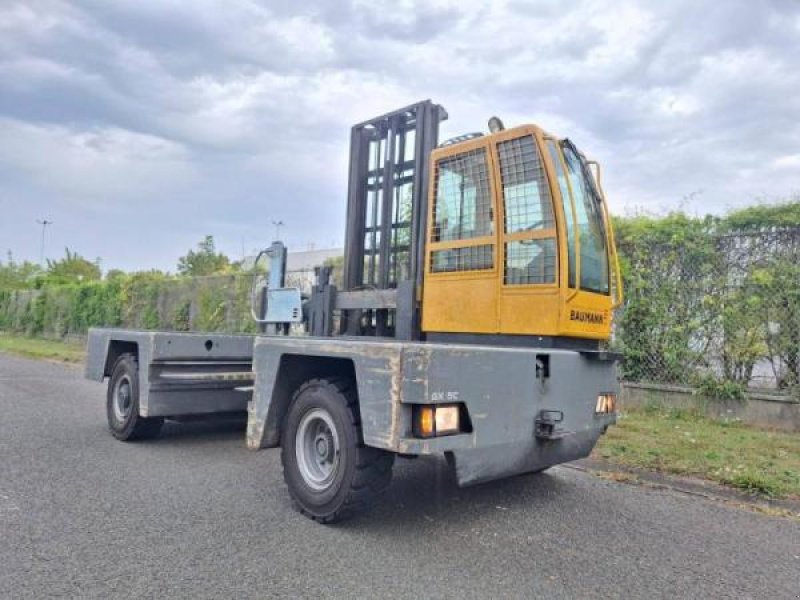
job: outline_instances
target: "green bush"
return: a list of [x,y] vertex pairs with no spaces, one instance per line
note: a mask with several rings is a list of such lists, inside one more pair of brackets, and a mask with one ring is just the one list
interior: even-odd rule
[[753,383],[757,365],[761,365],[759,376],[771,377],[779,389],[789,390],[800,384],[800,251],[800,201],[772,206],[755,206],[720,217],[694,218],[677,212],[661,218],[641,217],[614,219],[626,293],[626,304],[617,316],[615,346],[624,353],[623,376],[630,380],[685,384],[692,373],[713,371],[723,380],[744,388]]
[[734,380],[716,377],[712,375],[706,374],[707,375],[697,377],[694,382],[695,392],[698,395],[708,399],[726,402],[745,402],[746,398],[746,388],[744,384]]

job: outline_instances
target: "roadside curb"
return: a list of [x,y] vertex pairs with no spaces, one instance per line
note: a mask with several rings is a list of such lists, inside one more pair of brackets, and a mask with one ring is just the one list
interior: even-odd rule
[[608,478],[621,483],[640,484],[655,488],[669,489],[685,494],[703,497],[708,499],[736,505],[763,513],[800,519],[800,500],[781,498],[769,498],[752,494],[708,480],[692,478],[635,468],[593,458],[586,458],[562,466]]

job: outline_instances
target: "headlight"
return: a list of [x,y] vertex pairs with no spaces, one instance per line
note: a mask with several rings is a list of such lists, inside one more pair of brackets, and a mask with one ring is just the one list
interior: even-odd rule
[[435,409],[435,425],[437,435],[457,433],[460,429],[459,406],[442,406]]
[[595,413],[598,414],[610,414],[616,412],[616,394],[612,393],[603,393],[598,396],[596,404]]
[[414,434],[418,437],[427,438],[436,436],[449,435],[461,432],[461,406],[456,404],[454,405],[416,405],[413,415],[413,424]]

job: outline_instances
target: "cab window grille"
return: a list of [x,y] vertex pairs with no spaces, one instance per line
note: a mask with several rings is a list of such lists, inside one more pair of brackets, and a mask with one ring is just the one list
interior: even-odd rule
[[493,245],[482,245],[433,251],[431,255],[431,272],[457,272],[475,270],[484,270],[493,268]]
[[464,240],[492,235],[493,231],[492,199],[490,192],[486,150],[481,148],[441,160],[436,165],[436,183],[432,237],[432,242]]
[[505,233],[511,233],[554,228],[554,219],[551,196],[541,158],[532,135],[522,137],[498,143],[498,151],[500,162],[501,181],[505,205]]
[[556,247],[554,238],[539,239],[516,241],[507,243],[505,247],[505,257],[504,280],[505,284],[551,284],[556,282]]

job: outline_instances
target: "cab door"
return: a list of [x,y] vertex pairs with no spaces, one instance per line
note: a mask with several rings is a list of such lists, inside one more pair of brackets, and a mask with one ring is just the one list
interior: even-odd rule
[[[546,143],[559,187],[565,221],[565,240],[568,254],[565,287],[566,294],[561,307],[559,333],[566,336],[601,339],[607,339],[611,332],[612,311],[614,307],[611,291],[610,254],[615,252],[613,241],[610,237],[602,197],[596,188],[584,159],[570,141],[549,139]],[[621,292],[618,272],[616,272],[617,289]]]
[[498,331],[497,308],[497,281],[498,271],[496,233],[496,208],[493,201],[495,184],[492,152],[484,138],[459,144],[457,148],[439,150],[432,156],[433,168],[429,208],[427,258],[423,296],[422,329],[429,332],[494,333]]
[[552,335],[557,331],[560,299],[559,285],[557,221],[546,163],[542,156],[540,135],[536,128],[523,126],[500,134],[493,145],[496,157],[501,215],[499,254],[502,267],[498,275],[499,298],[498,309],[500,333],[516,335]]

